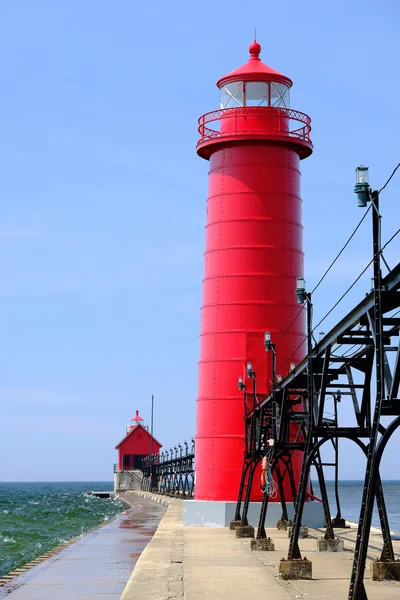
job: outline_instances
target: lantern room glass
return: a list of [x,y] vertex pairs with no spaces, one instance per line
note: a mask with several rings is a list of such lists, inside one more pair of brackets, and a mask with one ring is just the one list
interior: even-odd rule
[[275,82],[236,82],[227,84],[221,88],[220,99],[220,109],[244,107],[263,107],[286,108],[290,108],[290,91],[287,85]]
[[245,106],[269,106],[269,87],[268,83],[264,82],[249,82],[245,84]]
[[360,165],[356,170],[356,184],[367,184],[368,182],[369,177],[368,176],[368,172],[369,168],[364,166],[365,165]]
[[228,84],[221,88],[220,103],[220,108],[224,109],[227,108],[236,108],[244,106],[243,89],[243,82],[236,82]]
[[280,83],[272,82],[270,84],[270,106],[278,108],[289,108],[290,104],[289,95],[289,88],[285,85]]

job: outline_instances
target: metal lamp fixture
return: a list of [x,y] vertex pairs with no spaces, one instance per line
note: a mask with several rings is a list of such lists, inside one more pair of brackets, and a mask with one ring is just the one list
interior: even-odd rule
[[296,280],[296,292],[298,304],[304,304],[307,298],[305,285],[305,281],[304,277],[297,277]]
[[294,371],[296,366],[297,365],[293,362],[291,362],[290,365],[290,371]]
[[264,335],[264,341],[265,349],[268,353],[270,351],[272,346],[271,343],[271,333],[269,332],[265,332]]
[[325,335],[325,332],[324,331],[320,331],[319,334],[319,341],[323,341],[322,340]]
[[252,377],[254,374],[252,364],[253,363],[249,362],[247,364],[247,373],[248,377]]
[[238,379],[238,387],[239,391],[243,391],[244,388],[244,384],[243,377],[240,376]]
[[367,202],[371,199],[370,192],[370,187],[368,181],[368,167],[361,165],[356,168],[356,183],[354,191],[357,195],[358,199],[358,207],[367,207]]

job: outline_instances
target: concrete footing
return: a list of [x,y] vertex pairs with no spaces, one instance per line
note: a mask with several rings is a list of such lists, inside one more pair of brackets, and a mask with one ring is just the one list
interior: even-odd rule
[[254,536],[255,530],[253,526],[239,526],[235,528],[236,533],[236,537],[239,538],[254,538]]
[[131,471],[119,471],[114,472],[114,492],[120,493],[125,492],[129,490],[133,490],[140,491],[143,477],[143,473],[139,470]]
[[[309,532],[308,527],[304,526],[301,526],[299,532],[299,538],[308,538],[309,536]],[[287,534],[289,538],[291,535],[292,529],[293,527],[292,526],[288,526],[287,529]]]
[[339,552],[344,550],[344,541],[340,539],[318,539],[317,542],[317,552]]
[[400,581],[400,561],[383,561],[377,560],[375,561],[371,561],[371,577],[373,581],[388,581],[386,580]]
[[286,580],[308,580],[312,579],[312,562],[305,558],[303,559],[293,559],[289,560],[281,559],[279,566],[279,575],[281,579]]
[[264,538],[260,539],[252,539],[250,548],[254,551],[275,551],[275,545],[272,539],[270,538]]
[[290,520],[279,520],[276,525],[277,529],[287,531],[288,527],[293,525],[293,522]]
[[340,517],[336,517],[332,519],[331,523],[333,528],[350,528],[350,526],[347,526],[346,523],[345,519],[344,519]]
[[241,526],[241,521],[239,520],[231,520],[229,524],[229,528],[232,532],[233,531],[237,528],[235,527]]

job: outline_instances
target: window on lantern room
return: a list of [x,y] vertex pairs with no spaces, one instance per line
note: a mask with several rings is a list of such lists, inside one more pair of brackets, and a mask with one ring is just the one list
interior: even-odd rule
[[289,89],[286,85],[278,83],[272,82],[270,84],[270,106],[278,108],[289,108],[290,106],[289,93]]
[[249,82],[245,84],[245,106],[269,106],[268,83],[264,82]]
[[290,108],[290,103],[289,88],[287,85],[275,82],[236,82],[225,85],[221,88],[220,99],[220,109],[228,108],[249,107],[263,107]]
[[220,100],[220,109],[229,108],[235,108],[243,106],[243,82],[235,82],[233,83],[227,84],[221,89]]

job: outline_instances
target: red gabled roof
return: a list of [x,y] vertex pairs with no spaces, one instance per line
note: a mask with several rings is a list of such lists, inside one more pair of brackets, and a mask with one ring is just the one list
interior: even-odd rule
[[136,431],[137,431],[140,426],[147,434],[150,437],[153,437],[153,440],[162,448],[162,444],[153,436],[148,432],[148,430],[139,423],[137,426],[128,433],[125,436],[117,445],[114,449],[118,449],[121,444]]
[[228,83],[238,81],[272,81],[282,83],[290,87],[293,85],[292,81],[287,77],[281,73],[273,69],[261,61],[259,57],[261,50],[261,46],[258,42],[254,41],[249,47],[250,56],[249,60],[245,64],[218,80],[217,87],[219,88]]

